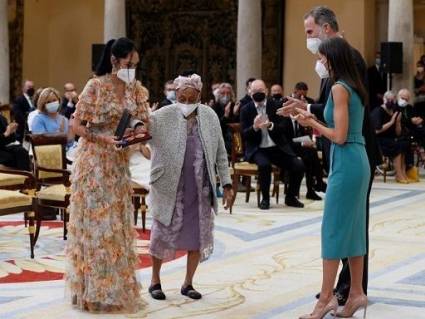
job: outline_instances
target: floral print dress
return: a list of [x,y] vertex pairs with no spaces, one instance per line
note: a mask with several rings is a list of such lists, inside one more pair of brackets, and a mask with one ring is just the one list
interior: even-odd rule
[[[117,150],[115,146],[92,142],[81,137],[76,154],[71,182],[72,186],[69,211],[70,215],[68,244],[66,249],[67,261],[66,284],[73,304],[82,310],[93,312],[136,312],[144,306],[140,294],[140,285],[136,279],[136,270],[138,259],[135,249],[136,232],[133,227],[133,208],[131,198],[132,191],[128,166],[129,156],[128,149]],[[76,115],[83,121],[87,121],[87,127],[96,134],[113,135],[125,107],[136,117],[140,118],[148,112],[148,91],[138,82],[127,85],[123,101],[118,101],[110,74],[89,80],[81,95],[76,108]]]

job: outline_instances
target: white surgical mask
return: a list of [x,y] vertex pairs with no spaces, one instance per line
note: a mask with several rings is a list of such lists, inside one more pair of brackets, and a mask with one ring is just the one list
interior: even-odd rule
[[185,117],[188,117],[191,113],[195,111],[198,106],[198,103],[192,104],[188,104],[177,102],[179,103],[177,103],[182,113]]
[[402,98],[399,98],[398,100],[398,104],[400,107],[404,107],[408,105],[408,101]]
[[315,68],[316,73],[318,74],[321,79],[327,78],[329,77],[329,73],[324,64],[319,60],[317,60]]
[[320,38],[307,38],[307,40],[306,45],[308,50],[314,54],[317,54],[319,49],[319,47],[321,43],[322,42]]
[[132,83],[135,79],[135,74],[136,70],[134,69],[119,69],[117,73],[117,77],[123,81],[128,84]]
[[176,92],[174,90],[170,90],[166,92],[166,98],[171,101],[174,102],[176,99]]
[[224,96],[220,96],[219,98],[219,102],[223,105],[227,105],[230,100],[230,97],[226,95]]
[[56,113],[58,110],[60,105],[58,101],[52,101],[54,102],[47,103],[46,106],[46,111],[49,113]]

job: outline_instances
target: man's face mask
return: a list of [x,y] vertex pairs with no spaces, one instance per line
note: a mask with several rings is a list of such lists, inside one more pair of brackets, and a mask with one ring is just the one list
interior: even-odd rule
[[263,92],[257,92],[253,94],[252,97],[254,101],[260,103],[258,102],[263,102],[265,100],[266,96],[267,95]]

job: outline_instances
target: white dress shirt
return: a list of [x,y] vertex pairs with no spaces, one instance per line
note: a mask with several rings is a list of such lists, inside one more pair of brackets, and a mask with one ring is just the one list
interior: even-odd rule
[[23,94],[30,106],[31,110],[34,110],[34,107],[31,97],[25,93]]
[[[262,148],[268,148],[276,146],[276,145],[271,138],[269,134],[269,130],[272,131],[274,126],[272,122],[271,124],[272,125],[268,128],[261,129],[262,139],[259,147]],[[255,106],[258,114],[261,115],[265,115],[267,116],[266,112],[266,108],[267,100],[263,103],[259,103],[254,101]]]

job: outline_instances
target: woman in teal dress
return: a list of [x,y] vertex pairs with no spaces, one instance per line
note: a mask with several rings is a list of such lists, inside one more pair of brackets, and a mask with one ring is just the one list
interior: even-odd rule
[[[364,113],[364,102],[367,98],[366,90],[356,69],[349,44],[343,39],[338,37],[323,41],[319,49],[319,65],[316,69],[321,77],[331,77],[334,83],[324,111],[325,125],[319,122],[308,112],[298,109],[297,119],[300,124],[314,128],[331,141],[330,166],[321,235],[323,266],[323,279],[320,297],[312,313],[301,317],[302,319],[323,318],[329,312],[334,312],[337,317],[352,317],[357,310],[363,308],[365,317],[367,304],[367,298],[362,288],[363,260],[366,250],[366,201],[370,172],[362,129]],[[337,312],[338,304],[336,299],[333,295],[333,289],[340,259],[348,258],[350,264],[351,286],[349,297],[345,306],[341,312]]]

